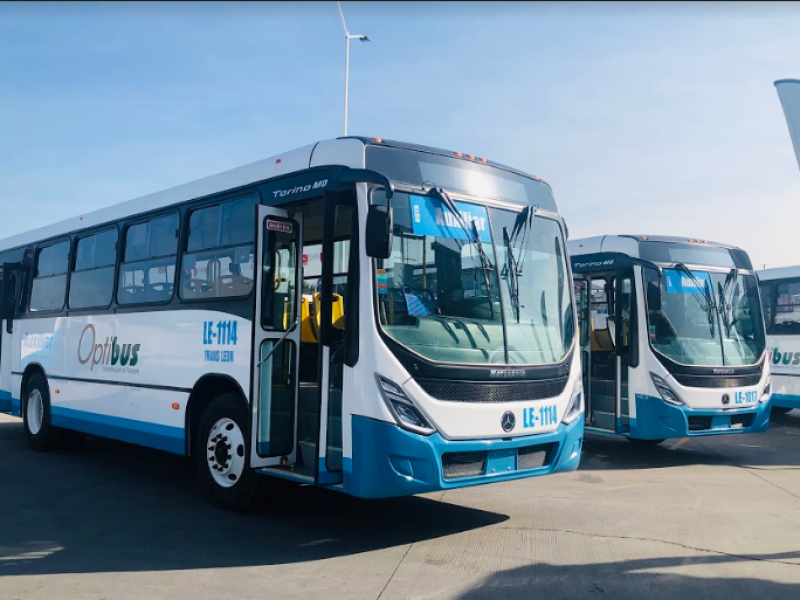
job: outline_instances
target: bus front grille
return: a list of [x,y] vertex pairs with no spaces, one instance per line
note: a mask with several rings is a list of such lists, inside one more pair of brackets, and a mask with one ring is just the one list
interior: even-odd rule
[[[443,477],[446,481],[487,475],[487,466],[489,474],[495,473],[496,465],[492,461],[497,460],[505,460],[508,456],[508,450],[499,450],[495,451],[477,451],[446,453],[442,455],[442,465]],[[558,443],[547,443],[518,448],[516,452],[516,471],[520,471],[541,468],[550,465],[557,453]]]
[[704,388],[728,388],[750,386],[758,384],[761,377],[760,373],[750,375],[734,376],[709,376],[678,374],[673,374],[677,382],[683,386],[687,387]]
[[[704,431],[713,429],[713,416],[689,416],[688,421],[689,432],[695,432]],[[744,414],[730,415],[730,422],[731,428],[748,428],[751,426],[755,416],[753,413],[748,413]]]
[[546,444],[526,447],[518,449],[517,470],[524,470],[538,468],[549,465],[557,445],[555,444]]
[[496,383],[487,383],[463,380],[459,381],[420,378],[416,380],[427,393],[438,400],[473,403],[494,403],[530,401],[556,397],[562,393],[566,386],[568,377],[533,381],[519,381]]
[[486,461],[487,451],[474,451],[470,452],[447,453],[442,455],[443,476],[445,480],[450,480],[462,478],[479,476],[484,474]]

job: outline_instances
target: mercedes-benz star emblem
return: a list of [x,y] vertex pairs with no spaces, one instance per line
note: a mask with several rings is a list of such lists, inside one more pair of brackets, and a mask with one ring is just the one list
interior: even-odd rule
[[508,411],[503,414],[501,421],[501,426],[505,432],[509,432],[513,430],[515,426],[516,420],[514,415],[512,411]]
[[728,405],[730,402],[730,396],[727,394],[723,394],[721,401],[723,405]]

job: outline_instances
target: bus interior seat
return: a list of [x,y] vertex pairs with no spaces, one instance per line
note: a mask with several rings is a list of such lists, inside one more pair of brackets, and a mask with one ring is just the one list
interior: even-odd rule
[[240,296],[248,295],[252,289],[253,285],[253,280],[241,275],[223,275],[216,281],[217,289],[225,289],[225,295]]
[[406,302],[407,310],[407,314],[414,317],[433,315],[436,309],[435,302],[432,294],[429,290],[415,289],[404,287],[402,292]]
[[318,341],[316,316],[313,312],[314,304],[312,295],[303,294],[301,302],[301,341],[304,343],[311,343],[316,344]]
[[404,325],[409,324],[413,320],[410,315],[406,296],[400,288],[390,288],[383,296],[385,299],[381,302],[382,308],[385,313],[385,320],[388,325]]
[[[340,329],[345,329],[344,303],[343,298],[340,294],[333,293],[332,312],[332,323],[335,328]],[[318,332],[321,327],[321,312],[319,309],[321,298],[321,292],[314,293],[315,313],[315,319]]]
[[593,325],[593,321],[592,319],[591,336],[591,351],[596,352],[605,352],[612,351],[614,347],[612,336],[609,328],[601,329],[595,329]]

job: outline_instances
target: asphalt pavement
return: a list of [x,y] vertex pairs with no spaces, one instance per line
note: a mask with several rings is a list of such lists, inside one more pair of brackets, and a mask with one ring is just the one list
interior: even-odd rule
[[769,431],[763,434],[692,438],[643,449],[614,438],[587,438],[579,471],[402,499],[365,501],[324,490],[276,481],[262,507],[248,514],[232,514],[211,507],[199,493],[189,459],[93,437],[82,450],[42,454],[28,449],[20,421],[0,414],[0,600],[255,599],[289,598],[352,599],[618,599],[743,600],[800,599],[800,411],[775,417]]

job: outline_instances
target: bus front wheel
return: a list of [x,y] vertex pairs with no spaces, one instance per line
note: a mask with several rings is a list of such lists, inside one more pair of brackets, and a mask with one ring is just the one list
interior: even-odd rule
[[49,388],[46,378],[40,373],[35,373],[27,382],[22,409],[23,422],[26,435],[30,446],[37,451],[47,451],[55,449],[63,443],[66,432],[51,425],[51,410]]
[[255,502],[260,478],[256,472],[250,467],[248,417],[244,403],[234,394],[221,394],[210,403],[203,414],[197,433],[194,451],[194,459],[201,485],[212,503],[217,506],[228,510],[241,511],[251,508]]
[[788,407],[784,407],[772,406],[771,408],[771,412],[777,415],[784,415],[789,413],[792,409],[793,408]]

